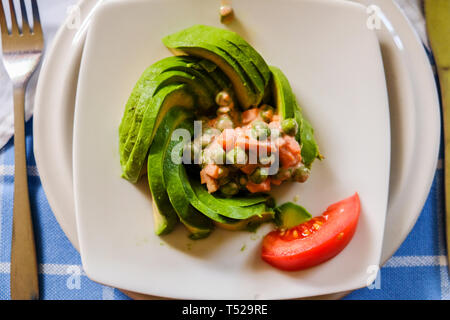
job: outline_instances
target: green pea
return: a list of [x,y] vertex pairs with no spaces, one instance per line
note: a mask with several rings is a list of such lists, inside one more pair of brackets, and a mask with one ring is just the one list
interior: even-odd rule
[[232,112],[232,108],[231,108],[227,106],[221,106],[223,107],[219,107],[216,112],[217,115],[220,116],[225,114],[226,115],[230,114]]
[[255,121],[252,123],[251,132],[252,135],[255,139],[260,140],[265,140],[271,135],[271,131],[269,127],[266,122],[260,121]]
[[292,174],[292,169],[280,168],[275,176],[276,179],[281,180],[286,180],[290,178]]
[[232,180],[230,176],[227,175],[227,176],[222,177],[218,179],[218,182],[220,186],[226,185],[228,183]]
[[220,187],[220,192],[226,196],[232,196],[238,193],[239,191],[239,186],[234,182],[230,182]]
[[259,167],[255,169],[255,170],[249,177],[249,179],[253,182],[257,184],[259,184],[265,181],[268,177],[268,168],[263,167]]
[[222,107],[223,106],[232,106],[233,104],[233,100],[230,94],[226,91],[221,91],[216,95],[216,99],[215,100],[217,104],[218,105]]
[[271,155],[264,156],[260,155],[259,159],[259,163],[263,165],[270,165],[274,163],[275,161],[275,155],[273,154],[269,154]]
[[266,201],[266,205],[270,208],[275,208],[276,204],[275,199],[273,197],[269,197]]
[[248,182],[248,176],[243,174],[238,176],[237,181],[241,188],[245,188],[245,186],[246,186]]
[[295,168],[292,174],[292,178],[294,181],[303,183],[304,182],[308,179],[310,174],[310,170],[305,166],[303,165],[298,166],[300,167]]
[[221,131],[225,130],[226,129],[230,129],[234,128],[234,124],[231,118],[227,115],[224,115],[220,116],[216,124],[216,128]]
[[225,160],[226,153],[225,152],[221,146],[217,144],[212,144],[207,148],[203,150],[202,158],[202,162],[208,163],[223,164],[224,164]]
[[291,118],[290,119],[286,119],[282,121],[281,126],[283,132],[291,136],[295,136],[298,130],[298,125],[296,120]]
[[262,119],[266,122],[270,122],[271,121],[274,114],[274,109],[272,106],[265,104],[260,107],[260,115]]
[[246,153],[243,149],[239,147],[236,147],[231,150],[227,152],[226,157],[227,164],[238,164],[243,165],[247,163],[248,159],[248,157]]
[[204,132],[201,137],[201,144],[203,148],[207,147],[212,141],[213,139],[219,135],[220,135],[221,132],[218,130],[214,128],[208,128],[204,130]]
[[219,178],[224,178],[222,177],[228,176],[229,170],[227,167],[222,167],[222,165],[219,169],[218,176],[219,174]]

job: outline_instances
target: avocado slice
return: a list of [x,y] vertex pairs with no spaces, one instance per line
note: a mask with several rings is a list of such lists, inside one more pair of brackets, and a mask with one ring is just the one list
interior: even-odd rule
[[230,231],[244,231],[242,230],[253,232],[262,224],[268,222],[273,221],[274,217],[274,211],[269,211],[264,213],[260,216],[254,216],[247,219],[242,220],[238,220],[234,223],[230,223],[226,224],[218,222],[214,222],[217,227]]
[[273,76],[272,81],[272,89],[275,105],[280,116],[282,120],[291,118],[295,118],[295,111],[297,107],[296,99],[293,93],[292,89],[288,80],[282,71],[278,68],[274,66],[269,66]]
[[[119,148],[121,165],[124,166],[132,149],[129,145],[126,147],[128,141],[132,139],[131,135],[136,134],[142,120],[143,114],[151,99],[158,84],[155,79],[158,75],[166,70],[168,66],[181,65],[186,65],[188,62],[184,59],[180,59],[177,57],[169,57],[156,62],[145,70],[137,82],[126,104],[124,113],[119,128]],[[193,61],[198,61],[198,59],[185,57],[189,59],[189,63]]]
[[[165,93],[160,94],[160,91],[172,84],[176,85],[185,84],[184,90],[184,94],[178,93],[186,98],[186,101],[179,102],[181,106],[197,106],[201,109],[205,110],[214,105],[215,96],[220,89],[207,72],[200,67],[194,67],[200,59],[188,57],[169,57],[153,65],[153,78],[147,77],[146,87],[141,92],[139,102],[135,104],[133,114],[129,111],[125,113],[119,130],[120,140],[120,146],[119,146],[123,177],[133,182],[137,181],[139,175],[134,172],[141,169],[143,164],[143,160],[137,162],[140,167],[134,168],[130,163],[135,163],[131,156],[136,148],[138,143],[146,142],[140,147],[139,152],[144,152],[145,147],[149,147],[151,143],[151,135],[149,143],[146,139],[149,133],[142,129],[144,121],[155,121],[154,115],[146,120],[147,113],[153,114],[158,111],[161,104],[161,98]],[[225,77],[221,70],[217,68],[214,72]],[[153,122],[152,130],[157,128]]]
[[[202,25],[195,25],[182,31],[185,34],[189,34],[190,39],[197,39],[213,45],[227,52],[241,67],[247,74],[258,92],[264,92],[265,89],[270,77],[270,72],[264,60],[260,55],[258,61],[261,66],[265,67],[267,78],[263,76],[252,60],[253,53],[258,54],[246,41],[232,31],[214,27]],[[232,41],[229,40],[231,39],[243,45],[244,50]]]
[[286,202],[280,206],[275,208],[275,221],[278,227],[285,229],[289,229],[305,222],[311,219],[312,215],[303,207],[291,202]]
[[214,45],[226,51],[241,65],[243,69],[249,76],[255,86],[260,92],[264,92],[271,76],[271,74],[268,66],[262,57],[251,45],[235,32],[225,29],[203,25],[195,25],[178,32],[186,38],[195,39]]
[[[194,95],[196,100],[196,105],[203,109],[206,109],[214,105],[216,87],[212,88],[213,92],[207,91],[208,85],[203,81],[208,77],[197,77],[191,73],[175,70],[172,69],[185,67],[184,68],[190,69],[186,66],[192,63],[193,59],[179,59],[173,56],[172,59],[165,60],[165,63],[160,63],[158,67],[158,73],[155,72],[153,79],[148,83],[147,88],[142,94],[139,102],[136,108],[132,119],[128,120],[132,124],[127,126],[129,132],[119,131],[121,143],[120,145],[122,165],[128,160],[128,157],[134,146],[142,121],[144,112],[151,102],[152,97],[163,87],[172,83],[184,83],[188,84],[190,89]],[[209,78],[210,85],[214,86],[214,82]]]
[[219,91],[226,90],[232,88],[232,85],[228,77],[224,74],[222,70],[209,60],[204,59],[197,63],[198,64],[193,64],[194,67],[200,68],[208,73],[210,77],[216,84],[219,88]]
[[171,232],[178,221],[179,220],[177,214],[173,208],[169,199],[164,182],[163,173],[163,167],[164,155],[169,143],[172,132],[180,123],[190,116],[180,108],[172,108],[166,114],[157,130],[148,155],[148,167],[147,172],[149,185],[153,199],[152,204],[153,208],[154,228],[156,235],[162,235]]
[[[207,237],[211,232],[213,228],[213,224],[211,220],[191,206],[189,200],[186,196],[183,185],[182,178],[184,167],[183,163],[177,164],[172,161],[172,153],[174,148],[181,142],[179,141],[170,139],[168,146],[164,153],[163,166],[163,171],[164,185],[166,186],[169,199],[180,220],[191,233],[190,238],[193,239],[199,239]],[[193,129],[193,118],[186,117],[177,127],[177,129],[187,129],[192,135]]]
[[317,143],[314,137],[314,131],[310,123],[303,117],[300,106],[299,106],[288,80],[282,71],[278,68],[274,66],[269,66],[272,73],[272,87],[274,102],[280,116],[281,120],[293,118],[297,121],[298,127],[299,129],[296,135],[296,139],[300,144],[302,148],[301,151],[302,160],[306,167],[310,167],[315,159],[322,159]]
[[217,65],[229,78],[232,84],[241,107],[246,108],[258,105],[264,95],[264,91],[260,91],[255,85],[241,66],[231,54],[215,44],[220,40],[206,37],[198,37],[199,35],[189,33],[188,28],[163,38],[163,43],[175,54],[187,54],[203,58],[211,61]]
[[243,220],[256,216],[261,217],[263,213],[267,212],[268,209],[265,202],[257,203],[252,205],[244,206],[239,206],[231,205],[237,203],[236,199],[230,198],[222,198],[218,199],[207,191],[206,188],[197,181],[193,180],[192,182],[192,187],[198,199],[205,205],[211,208],[214,208],[219,211],[221,215],[232,219]]
[[209,90],[202,78],[196,76],[191,73],[186,72],[179,70],[169,69],[157,76],[155,80],[159,83],[155,90],[155,94],[157,94],[159,90],[163,88],[167,85],[173,83],[185,83],[189,85],[189,90],[191,90],[194,95],[195,101],[197,106],[205,110],[209,108],[214,105],[215,95],[214,96],[215,90]]
[[174,106],[184,107],[192,110],[194,106],[194,99],[192,93],[188,90],[188,86],[184,84],[171,84],[160,89],[156,95],[151,99],[142,118],[141,124],[136,136],[134,145],[130,149],[124,151],[129,152],[129,156],[122,168],[122,176],[126,179],[132,182],[136,182],[138,178],[155,133],[167,111]]
[[193,189],[190,182],[185,169],[184,166],[180,170],[180,178],[184,193],[186,197],[189,201],[192,206],[209,218],[216,222],[227,224],[236,222],[236,220],[227,218],[219,213],[221,206],[209,206],[198,198]]

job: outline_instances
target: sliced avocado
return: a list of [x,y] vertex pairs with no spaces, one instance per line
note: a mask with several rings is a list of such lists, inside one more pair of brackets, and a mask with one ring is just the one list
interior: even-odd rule
[[272,80],[272,89],[275,105],[282,120],[291,118],[295,118],[296,100],[291,87],[288,80],[282,71],[278,68],[274,66],[269,66],[273,76]]
[[272,73],[272,88],[275,105],[282,120],[287,119],[294,118],[297,122],[299,130],[296,135],[296,140],[301,144],[301,154],[303,163],[308,167],[310,167],[316,158],[321,159],[322,157],[320,154],[318,146],[314,136],[314,130],[308,121],[303,117],[300,106],[299,106],[288,80],[284,74],[279,68],[273,66],[269,66]]
[[189,116],[182,108],[172,108],[166,114],[157,130],[150,149],[148,157],[148,167],[147,171],[149,184],[153,199],[152,203],[153,207],[154,225],[154,230],[157,235],[162,235],[171,232],[178,220],[178,216],[172,206],[168,196],[164,182],[163,173],[163,165],[164,155],[169,143],[172,132],[178,125]]
[[200,61],[194,57],[169,57],[158,61],[146,69],[136,84],[127,102],[124,113],[119,128],[119,147],[121,164],[123,167],[128,160],[129,154],[131,151],[138,131],[142,121],[143,115],[151,100],[159,83],[155,80],[159,74],[163,73],[168,68],[176,66],[185,66],[190,63],[194,63]]
[[210,91],[203,80],[203,78],[198,77],[190,73],[178,70],[167,70],[156,77],[155,81],[160,82],[155,91],[154,95],[158,93],[159,90],[163,88],[167,85],[173,83],[185,83],[189,85],[189,89],[194,95],[195,101],[197,106],[201,109],[205,110],[209,108],[214,105],[215,97],[215,91]]
[[258,227],[263,223],[269,222],[274,219],[274,211],[269,211],[264,213],[260,216],[254,216],[247,219],[242,220],[238,220],[234,223],[229,223],[227,224],[218,222],[214,222],[216,226],[226,230],[233,231],[240,231],[244,230],[253,232]]
[[[120,158],[122,166],[125,165],[136,141],[145,112],[151,103],[151,100],[160,87],[173,83],[188,83],[197,100],[197,105],[205,109],[213,105],[216,93],[220,90],[213,79],[199,67],[200,71],[192,67],[199,63],[199,59],[195,57],[170,57],[161,60],[149,67],[144,73],[136,85],[127,103],[125,110],[119,129],[119,142]],[[184,74],[166,73],[169,71],[177,71],[186,72]],[[176,75],[172,77],[169,75]]]
[[200,57],[211,61],[219,67],[229,78],[232,84],[241,107],[246,108],[257,105],[262,98],[264,92],[257,91],[248,75],[237,62],[237,61],[224,50],[214,44],[214,39],[206,39],[194,37],[185,30],[178,32],[163,38],[163,43],[175,54],[186,54]]
[[151,83],[155,76],[163,71],[159,66],[164,64],[166,59],[163,59],[154,64],[146,69],[141,76],[134,87],[130,96],[126,104],[124,114],[121,121],[119,128],[119,141],[120,159],[122,166],[127,159],[127,156],[123,156],[124,146],[131,128],[134,123],[135,118],[137,110],[139,106],[139,102],[143,93],[147,92],[147,97],[150,90],[151,92]]
[[301,115],[301,110],[298,106],[296,113],[296,118],[298,123],[300,121],[299,131],[300,135],[299,139],[301,142],[302,149],[301,150],[302,161],[307,167],[311,167],[311,166],[315,159],[323,160],[323,156],[320,153],[319,148],[314,136],[314,130],[310,123]]
[[267,194],[249,194],[244,197],[242,196],[234,196],[230,198],[226,198],[219,195],[215,195],[215,198],[219,201],[223,201],[225,204],[233,206],[241,207],[245,207],[254,205],[262,203],[267,203],[271,197]]
[[157,94],[149,101],[149,104],[142,118],[142,122],[136,137],[136,142],[129,151],[129,156],[126,162],[122,167],[123,177],[132,182],[136,182],[138,178],[154,136],[156,129],[169,109],[174,106],[178,106],[193,109],[194,105],[194,101],[192,93],[188,90],[188,86],[184,84],[171,84],[159,90]]
[[268,210],[267,206],[264,202],[251,205],[247,206],[235,206],[236,200],[232,198],[222,198],[218,199],[213,195],[208,192],[205,187],[198,182],[199,181],[192,180],[191,184],[194,191],[197,197],[204,205],[209,207],[214,208],[219,211],[221,215],[233,219],[242,220],[250,218],[254,216],[260,216]]
[[[193,93],[196,105],[201,109],[205,110],[214,105],[214,102],[216,90],[214,88],[212,91],[208,90],[206,83],[203,81],[205,77],[197,77],[187,72],[171,69],[183,66],[188,69],[190,69],[186,67],[187,63],[182,64],[180,60],[171,62],[176,62],[173,67],[169,67],[165,70],[154,76],[153,80],[146,91],[142,95],[132,121],[132,125],[129,127],[126,140],[121,146],[121,159],[127,160],[130,153],[134,147],[146,108],[151,104],[152,97],[162,88],[170,84],[177,83],[184,83],[190,86],[187,88]],[[213,80],[209,79],[209,80],[213,86],[214,84]]]
[[291,202],[286,202],[280,206],[275,208],[275,221],[278,227],[285,229],[288,229],[294,227],[311,219],[312,217],[310,213],[303,207]]
[[[263,75],[252,60],[253,53],[257,53],[248,43],[239,36],[233,32],[228,30],[202,25],[195,25],[184,30],[185,34],[189,34],[191,39],[196,39],[215,46],[227,52],[241,67],[248,76],[257,92],[264,92],[270,77],[270,72],[265,62],[260,55],[258,62],[263,68],[265,65],[266,73]],[[230,39],[243,44],[243,49],[232,41]],[[250,55],[247,54],[248,51]]]
[[197,65],[208,73],[211,78],[216,84],[219,88],[219,91],[226,90],[232,88],[232,85],[228,77],[224,74],[222,70],[209,60],[203,59]]
[[212,44],[223,49],[236,59],[250,77],[256,86],[260,91],[264,91],[270,79],[271,74],[268,66],[260,54],[246,41],[238,34],[230,30],[204,25],[195,25],[181,31],[185,34],[189,34],[193,38]]
[[[177,70],[185,72],[190,74],[201,80],[211,95],[215,96],[221,89],[213,78],[208,71],[203,68],[197,58],[194,58],[197,60],[191,62],[187,61],[186,65],[177,65],[170,67],[165,71],[170,71]],[[190,58],[192,61],[191,57],[184,56],[180,56],[177,58]],[[222,73],[223,77],[226,77],[220,69],[216,68]]]
[[[200,200],[195,193],[192,187],[188,177],[186,171],[183,166],[180,170],[180,178],[184,193],[187,198],[192,206],[209,218],[216,222],[227,224],[236,222],[236,220],[228,218],[220,214],[221,208],[220,206],[209,206]],[[205,186],[200,186],[203,188]]]
[[[191,233],[190,238],[195,239],[200,239],[208,236],[213,229],[213,225],[211,220],[191,206],[189,200],[186,196],[181,178],[184,167],[182,163],[178,164],[172,161],[172,151],[181,142],[176,140],[171,139],[164,154],[163,165],[163,173],[164,183],[167,188],[167,193],[171,203],[181,221]],[[189,130],[192,134],[193,128],[193,118],[185,118],[176,129],[184,129]]]

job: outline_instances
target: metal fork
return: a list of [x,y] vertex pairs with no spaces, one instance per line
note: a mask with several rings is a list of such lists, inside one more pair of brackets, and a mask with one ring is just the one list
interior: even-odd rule
[[20,0],[20,5],[22,16],[22,28],[18,26],[13,0],[9,0],[11,19],[11,29],[8,30],[3,4],[0,0],[0,24],[4,65],[13,85],[14,109],[14,140],[15,158],[13,222],[11,253],[11,299],[39,299],[38,270],[32,221],[29,199],[27,175],[24,109],[25,91],[28,81],[39,63],[44,46],[44,42],[36,0],[32,0],[33,28],[29,26],[24,0]]

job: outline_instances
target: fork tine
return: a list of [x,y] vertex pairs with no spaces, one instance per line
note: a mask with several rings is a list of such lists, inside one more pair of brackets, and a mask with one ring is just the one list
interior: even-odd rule
[[11,17],[11,34],[17,34],[19,33],[19,29],[16,17],[15,11],[14,4],[13,0],[9,0],[9,4]]
[[36,0],[31,0],[32,4],[33,20],[33,33],[40,34],[42,34],[42,30],[40,20],[39,12]]
[[1,0],[0,1],[0,30],[3,38],[3,36],[5,36],[9,35],[9,32],[7,26],[5,14],[3,5]]
[[20,0],[20,4],[22,17],[22,32],[23,34],[28,33],[30,33],[30,27],[28,21],[28,20],[25,3],[24,0]]

